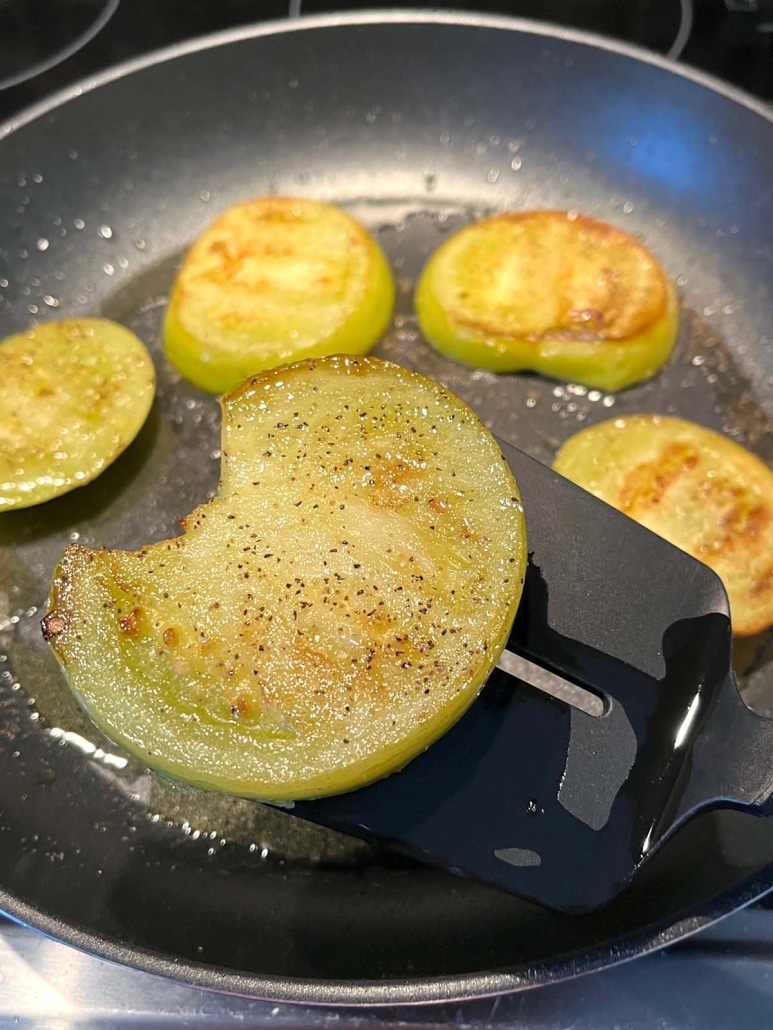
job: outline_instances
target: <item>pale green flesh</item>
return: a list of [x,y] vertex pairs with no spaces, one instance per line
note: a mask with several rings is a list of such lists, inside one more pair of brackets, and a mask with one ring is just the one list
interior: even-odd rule
[[244,796],[273,799],[308,797],[351,789],[402,766],[446,730],[474,699],[506,642],[521,592],[526,555],[523,515],[514,480],[493,438],[464,404],[425,378],[375,359],[329,358],[258,376],[224,401],[223,474],[220,496],[190,515],[184,536],[133,553],[67,548],[52,588],[48,624],[52,644],[73,689],[102,730],[150,765],[176,778]]
[[99,318],[47,323],[0,342],[0,511],[34,505],[90,482],[130,444],[146,420],[155,392],[155,373],[150,355],[139,339],[123,327]]

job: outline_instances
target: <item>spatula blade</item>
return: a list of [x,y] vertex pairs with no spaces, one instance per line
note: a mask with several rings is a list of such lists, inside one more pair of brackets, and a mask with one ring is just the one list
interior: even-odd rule
[[527,516],[530,558],[523,599],[508,648],[577,683],[591,688],[604,698],[604,715],[597,717],[541,692],[497,668],[472,707],[451,731],[398,774],[346,795],[295,804],[296,815],[358,835],[386,839],[412,853],[564,911],[580,912],[606,903],[624,886],[655,842],[690,743],[689,714],[697,694],[722,689],[698,660],[702,636],[730,619],[724,590],[714,572],[518,450],[503,443],[503,450],[515,473]]

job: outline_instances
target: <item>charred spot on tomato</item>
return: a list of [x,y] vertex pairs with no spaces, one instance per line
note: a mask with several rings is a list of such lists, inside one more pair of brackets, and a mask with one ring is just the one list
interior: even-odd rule
[[46,642],[50,642],[66,631],[68,623],[65,615],[57,611],[51,611],[41,621],[41,629],[43,637]]

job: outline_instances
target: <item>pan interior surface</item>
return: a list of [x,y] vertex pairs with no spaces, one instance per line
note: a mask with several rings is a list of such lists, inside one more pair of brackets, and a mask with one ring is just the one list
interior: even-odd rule
[[[32,320],[102,314],[135,330],[154,352],[160,386],[152,415],[134,445],[95,483],[39,508],[0,519],[0,702],[3,712],[0,758],[0,883],[3,910],[68,942],[120,961],[212,988],[286,1000],[371,1004],[471,997],[547,982],[633,956],[692,931],[772,887],[773,823],[730,812],[702,815],[677,835],[614,904],[583,918],[566,916],[297,821],[287,812],[163,784],[99,736],[68,694],[38,629],[50,576],[66,542],[133,548],[169,535],[176,521],[215,491],[220,461],[217,401],[180,379],[161,354],[160,326],[170,286],[186,248],[222,207],[262,193],[299,194],[335,201],[365,223],[385,248],[399,283],[394,322],[375,352],[439,380],[471,404],[496,434],[547,463],[571,432],[616,414],[650,411],[690,418],[730,434],[769,462],[773,459],[773,341],[769,335],[773,270],[773,128],[760,109],[631,51],[494,19],[397,17],[311,20],[301,28],[240,33],[145,62],[29,119],[0,141],[0,314],[4,334],[24,329]],[[665,264],[680,293],[682,326],[674,358],[654,380],[617,395],[525,375],[497,376],[460,367],[436,355],[420,337],[413,314],[412,287],[429,253],[453,230],[494,211],[543,207],[576,209],[615,223],[639,236]],[[736,655],[746,691],[764,709],[773,683],[771,636],[746,642]]]

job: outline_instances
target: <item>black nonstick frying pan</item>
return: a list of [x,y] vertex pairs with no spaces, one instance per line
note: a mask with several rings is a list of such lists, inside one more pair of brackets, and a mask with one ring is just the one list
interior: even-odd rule
[[[636,51],[580,36],[492,18],[403,14],[322,19],[225,35],[126,66],[28,113],[0,134],[0,318],[3,333],[21,330],[31,319],[100,312],[126,324],[155,347],[167,291],[183,250],[222,206],[267,191],[313,195],[342,203],[378,234],[401,283],[395,322],[377,352],[441,380],[475,407],[500,437],[545,462],[572,431],[618,412],[675,412],[729,433],[771,461],[773,400],[773,130],[767,110],[700,77]],[[669,840],[626,891],[607,906],[583,916],[562,914],[307,824],[280,810],[170,788],[101,740],[67,695],[38,624],[52,568],[67,540],[130,547],[162,537],[216,486],[219,461],[217,402],[176,378],[156,347],[160,392],[151,417],[136,443],[95,483],[62,499],[0,520],[0,907],[14,917],[103,956],[203,986],[283,1000],[372,1004],[469,997],[509,991],[600,968],[682,937],[773,888],[773,821],[727,810],[700,815]],[[419,337],[412,314],[411,285],[427,254],[453,229],[493,209],[549,206],[581,209],[635,231],[660,256],[679,287],[684,315],[677,354],[656,380],[616,396],[531,377],[479,375],[440,359]],[[770,638],[746,642],[735,655],[746,697],[773,704]]]

